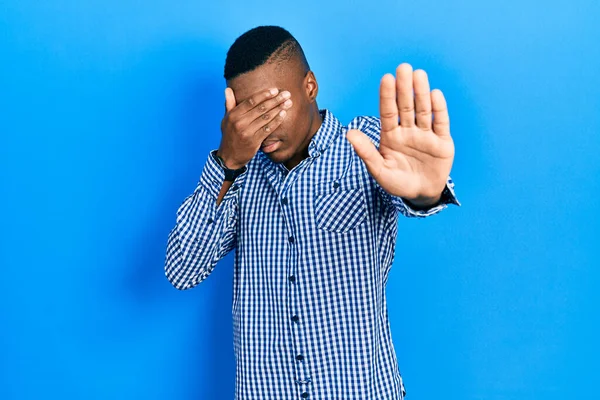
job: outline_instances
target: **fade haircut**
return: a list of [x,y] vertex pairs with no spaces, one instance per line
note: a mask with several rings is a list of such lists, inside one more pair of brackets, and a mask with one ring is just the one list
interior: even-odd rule
[[298,41],[284,28],[277,26],[258,26],[246,32],[237,38],[228,50],[224,70],[224,76],[225,80],[230,80],[244,73],[249,72],[266,63],[282,63],[296,57],[298,58],[306,74],[310,69],[304,53]]

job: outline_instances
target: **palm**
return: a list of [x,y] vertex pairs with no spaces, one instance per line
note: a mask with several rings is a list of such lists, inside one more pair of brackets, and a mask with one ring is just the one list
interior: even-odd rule
[[364,161],[370,173],[386,192],[409,199],[434,198],[442,192],[451,169],[454,156],[454,145],[450,134],[448,113],[443,93],[437,89],[430,92],[426,73],[422,70],[412,71],[412,67],[405,63],[397,67],[397,78],[388,73],[381,79],[380,94],[380,109],[381,129],[379,151],[362,132],[354,130],[348,132],[347,138],[351,142],[357,153]]

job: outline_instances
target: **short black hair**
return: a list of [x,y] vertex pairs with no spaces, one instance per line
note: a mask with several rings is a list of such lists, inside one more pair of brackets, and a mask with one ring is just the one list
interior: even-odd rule
[[227,53],[224,71],[224,78],[228,80],[232,79],[244,73],[251,71],[267,62],[279,62],[288,60],[295,56],[299,56],[306,73],[309,69],[309,66],[301,46],[291,33],[282,27],[269,25],[270,26],[258,26],[244,33],[236,39],[229,49]]

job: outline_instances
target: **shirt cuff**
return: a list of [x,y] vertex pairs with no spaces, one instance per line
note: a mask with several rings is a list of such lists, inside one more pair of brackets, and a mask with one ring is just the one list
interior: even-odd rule
[[450,204],[454,204],[458,206],[462,206],[455,195],[454,187],[454,183],[450,176],[448,177],[445,188],[439,201],[428,208],[416,210],[409,206],[409,204],[400,197],[389,194],[380,186],[379,187],[381,191],[385,192],[386,196],[390,201],[393,207],[407,217],[415,217],[422,218],[436,214],[446,208]]
[[[199,186],[202,186],[213,198],[217,199],[223,185],[225,174],[222,168],[213,156],[217,151],[219,149],[212,149],[209,153],[199,179]],[[232,197],[236,196],[243,184],[247,175],[248,167],[244,172],[237,176],[221,201],[224,201]]]

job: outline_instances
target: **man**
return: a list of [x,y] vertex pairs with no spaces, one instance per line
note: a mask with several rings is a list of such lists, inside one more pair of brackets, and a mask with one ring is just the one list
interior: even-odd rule
[[260,26],[241,35],[228,50],[225,66],[225,115],[221,123],[222,138],[219,148],[209,152],[195,191],[185,199],[177,212],[176,223],[168,238],[165,270],[167,278],[177,289],[190,289],[208,277],[219,260],[235,248],[232,309],[236,366],[236,400],[266,399],[385,400],[404,399],[405,392],[392,341],[386,303],[385,287],[394,255],[398,212],[408,217],[427,217],[452,204],[460,205],[453,193],[453,183],[449,175],[455,151],[449,130],[449,119],[443,94],[438,90],[430,91],[426,73],[401,63],[396,76],[385,74],[380,87],[380,117],[356,117],[346,128],[329,111],[317,107],[318,83],[297,40],[285,29],[273,26]]

